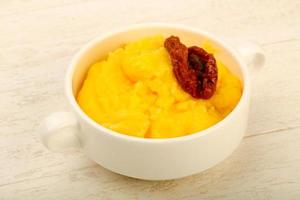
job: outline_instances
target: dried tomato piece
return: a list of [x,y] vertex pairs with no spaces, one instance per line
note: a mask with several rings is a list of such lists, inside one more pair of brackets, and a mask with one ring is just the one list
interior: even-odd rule
[[208,99],[215,93],[218,76],[216,61],[213,55],[208,53],[203,49],[199,47],[193,46],[188,48],[183,44],[181,43],[179,38],[175,36],[171,36],[165,40],[164,45],[168,52],[170,56],[173,68],[173,72],[178,82],[184,91],[185,91],[195,98]]
[[213,55],[208,53],[203,49],[199,47],[195,46],[193,46],[188,48],[188,55],[189,67],[194,68],[198,75],[198,83],[196,95],[199,98],[208,99],[215,93],[218,77],[218,73],[216,63],[216,61]]

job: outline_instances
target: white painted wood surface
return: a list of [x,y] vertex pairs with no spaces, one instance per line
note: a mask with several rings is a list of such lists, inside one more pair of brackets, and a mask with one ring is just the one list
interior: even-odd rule
[[[202,0],[175,0],[131,1],[113,0],[107,1],[85,0],[54,0],[50,1],[30,0],[19,1],[15,0],[0,0],[0,171],[0,199],[42,200],[47,199],[118,199],[151,199],[156,200],[231,199],[300,199],[300,33],[300,0],[248,0]],[[264,47],[267,59],[266,67],[262,71],[254,84],[254,88],[248,130],[242,143],[232,156],[217,166],[203,173],[179,180],[160,182],[150,182],[132,179],[112,173],[95,164],[79,152],[70,152],[66,154],[53,153],[46,150],[38,140],[37,128],[42,118],[54,111],[65,109],[66,103],[63,94],[63,85],[64,73],[72,56],[82,45],[102,32],[128,24],[159,21],[186,24],[223,36],[237,37],[256,41]]]

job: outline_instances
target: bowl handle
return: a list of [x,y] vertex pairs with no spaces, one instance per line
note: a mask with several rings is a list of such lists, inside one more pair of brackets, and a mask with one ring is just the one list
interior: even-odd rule
[[248,66],[251,78],[255,78],[258,73],[264,65],[265,61],[265,55],[263,49],[257,44],[255,42],[238,39],[225,38],[224,41],[234,48],[236,51],[242,58]]
[[56,152],[61,152],[72,149],[80,149],[80,144],[78,138],[76,136],[79,130],[79,126],[76,118],[73,114],[69,112],[62,111],[53,113],[46,118],[44,120],[41,124],[39,129],[40,137],[44,145],[50,150]]

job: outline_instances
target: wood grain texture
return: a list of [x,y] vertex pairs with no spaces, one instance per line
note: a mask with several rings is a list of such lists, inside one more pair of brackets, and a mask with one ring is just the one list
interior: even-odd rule
[[[171,5],[167,0],[141,1],[135,0],[131,1],[61,0],[46,1],[32,0],[20,1],[16,0],[8,1],[0,1],[0,112],[0,199],[40,199],[166,199],[256,199],[300,199],[300,88],[299,83],[300,65],[300,1],[295,0],[265,1],[228,0],[220,1],[216,0],[204,1],[189,0],[183,1],[173,0]],[[209,31],[217,35],[233,37],[256,41],[264,47],[267,60],[266,67],[260,72],[254,84],[248,131],[244,140],[236,152],[228,159],[215,167],[200,174],[183,179],[163,182],[148,182],[129,178],[112,173],[95,164],[79,152],[70,152],[66,154],[51,153],[43,147],[38,139],[37,127],[43,118],[54,111],[67,109],[63,93],[63,85],[64,73],[71,58],[82,45],[107,30],[135,23],[155,21],[177,23],[188,25]]]

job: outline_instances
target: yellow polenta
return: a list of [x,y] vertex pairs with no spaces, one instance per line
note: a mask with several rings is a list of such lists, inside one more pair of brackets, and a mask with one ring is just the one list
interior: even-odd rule
[[182,136],[194,133],[207,128],[213,125],[224,118],[235,106],[239,100],[242,92],[242,87],[239,79],[230,72],[222,63],[217,60],[218,74],[218,82],[216,92],[210,100],[195,99],[181,89],[176,79],[173,74],[172,67],[169,56],[164,46],[164,38],[161,36],[145,38],[128,44],[110,53],[107,58],[92,65],[89,70],[77,97],[77,101],[82,109],[87,115],[100,124],[108,128],[124,134],[140,137],[153,138],[168,138]]

